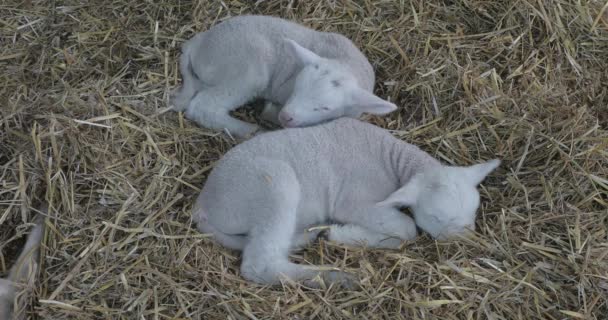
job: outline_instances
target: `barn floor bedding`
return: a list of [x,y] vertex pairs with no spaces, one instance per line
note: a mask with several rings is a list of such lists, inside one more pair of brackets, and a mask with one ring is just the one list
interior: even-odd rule
[[[583,0],[428,1],[410,0],[312,1],[203,1],[172,0],[146,1],[11,0],[0,3],[0,271],[6,274],[40,203],[50,203],[40,276],[30,312],[37,319],[559,319],[608,319],[608,22],[608,2]],[[350,292],[335,288],[312,290],[288,283],[281,287],[264,287],[245,282],[238,274],[239,253],[222,248],[191,225],[191,206],[212,166],[235,142],[196,126],[179,114],[166,111],[168,94],[180,81],[177,65],[180,43],[224,18],[245,13],[266,14],[289,18],[319,30],[338,31],[348,36],[362,49],[377,70],[377,94],[399,104],[399,111],[386,118],[367,118],[406,141],[414,143],[446,163],[467,165],[498,156],[504,164],[482,184],[477,234],[471,239],[437,243],[425,235],[395,251],[342,247],[323,241],[293,255],[295,262],[333,264],[359,276],[363,288]]]

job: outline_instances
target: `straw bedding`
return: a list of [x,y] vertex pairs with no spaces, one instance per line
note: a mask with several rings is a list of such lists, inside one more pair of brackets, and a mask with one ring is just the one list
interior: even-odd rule
[[[0,265],[3,275],[13,261],[40,203],[50,203],[39,284],[29,309],[34,319],[548,319],[608,319],[608,5],[605,1],[525,0],[485,1],[371,1],[185,0],[133,1],[11,0],[0,3]],[[266,14],[289,18],[319,30],[338,31],[348,36],[363,50],[377,70],[377,94],[398,103],[400,110],[387,118],[367,118],[447,163],[465,165],[497,157],[503,159],[503,165],[482,184],[477,234],[471,239],[437,243],[425,235],[395,251],[343,247],[322,241],[292,256],[299,263],[329,263],[358,275],[363,287],[350,293],[335,287],[313,291],[288,282],[278,288],[250,284],[239,277],[239,254],[216,245],[211,238],[197,232],[190,218],[192,204],[215,161],[236,142],[200,128],[178,114],[166,111],[168,93],[181,81],[176,63],[181,42],[227,17],[247,13]],[[247,111],[240,116],[256,117]]]

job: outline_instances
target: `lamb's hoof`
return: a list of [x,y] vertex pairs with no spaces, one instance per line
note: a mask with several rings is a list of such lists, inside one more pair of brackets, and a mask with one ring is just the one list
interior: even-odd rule
[[263,127],[258,127],[258,128],[254,130],[245,136],[244,139],[249,139],[261,134],[268,132],[269,131],[262,128]]
[[359,287],[359,282],[357,278],[352,274],[346,272],[338,271],[328,271],[324,276],[324,281],[327,283],[332,283],[340,286],[345,289],[350,290],[354,290]]
[[183,101],[186,99],[184,99],[180,96],[179,92],[175,91],[175,92],[171,93],[169,97],[168,107],[169,106],[170,106],[172,111],[178,112],[182,112],[186,110],[189,104],[189,101]]
[[[321,275],[321,279],[317,278],[309,280],[303,282],[304,285],[310,288],[321,289],[325,287],[328,287],[333,284],[339,286],[344,289],[349,290],[354,290],[360,287],[358,279],[353,275],[347,272],[330,270],[331,271],[324,271]],[[321,280],[325,286],[322,286],[319,280]]]
[[280,122],[278,120],[278,114],[282,107],[271,102],[267,101],[266,101],[261,112],[259,116],[260,119],[264,121],[272,124],[278,126],[280,126]]
[[321,239],[325,241],[329,241],[329,227],[328,229],[324,229],[319,232],[317,236],[317,239]]

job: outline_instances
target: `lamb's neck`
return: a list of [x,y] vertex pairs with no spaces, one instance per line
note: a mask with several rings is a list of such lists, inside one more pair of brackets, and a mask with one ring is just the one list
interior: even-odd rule
[[438,169],[441,165],[439,161],[417,147],[399,140],[395,138],[390,144],[389,161],[396,175],[399,179],[399,185],[403,186],[405,184],[416,174],[428,170]]

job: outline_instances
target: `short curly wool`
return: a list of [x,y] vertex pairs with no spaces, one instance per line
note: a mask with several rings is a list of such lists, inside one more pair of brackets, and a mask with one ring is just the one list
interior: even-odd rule
[[173,96],[171,102],[174,110],[186,112],[186,117],[207,128],[218,130],[226,129],[236,137],[245,137],[258,130],[258,126],[234,118],[228,113],[257,97],[265,99],[268,103],[263,113],[266,119],[287,127],[299,127],[311,125],[344,116],[358,118],[362,113],[385,114],[396,110],[396,106],[372,94],[375,78],[374,71],[368,60],[350,40],[340,34],[315,31],[290,21],[274,17],[246,15],[230,18],[195,36],[183,45],[180,61],[180,70],[183,80],[182,86]]
[[[292,263],[287,259],[289,250],[298,248],[315,239],[318,232],[304,232],[307,228],[333,222],[328,231],[329,240],[352,245],[364,243],[371,247],[398,248],[402,241],[415,238],[417,225],[438,239],[464,233],[473,228],[479,201],[477,186],[499,163],[498,159],[467,167],[446,166],[418,148],[395,138],[385,130],[370,124],[349,118],[342,118],[328,123],[306,128],[287,129],[260,135],[235,147],[222,158],[211,173],[197,201],[193,215],[200,231],[213,234],[217,240],[226,247],[243,250],[242,275],[252,281],[271,284],[278,284],[282,275],[296,281],[310,281],[320,270]],[[348,275],[335,271],[323,271],[320,275],[328,282],[353,282]],[[398,210],[402,206],[411,208],[415,221]]]

